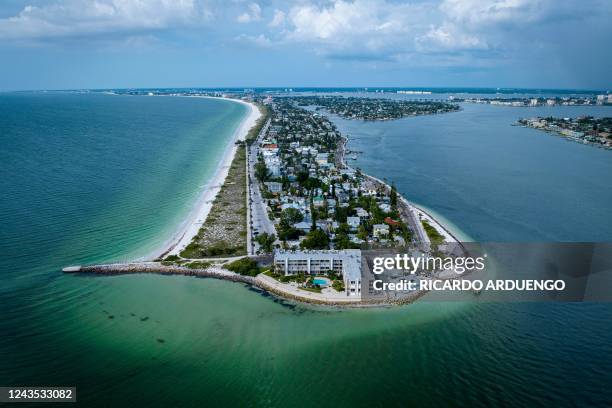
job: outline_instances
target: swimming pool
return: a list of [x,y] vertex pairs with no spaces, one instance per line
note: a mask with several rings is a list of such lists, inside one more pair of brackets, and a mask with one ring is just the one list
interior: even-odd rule
[[329,281],[327,279],[323,278],[314,278],[312,282],[313,282],[314,285],[319,285],[320,287],[324,287],[329,285]]

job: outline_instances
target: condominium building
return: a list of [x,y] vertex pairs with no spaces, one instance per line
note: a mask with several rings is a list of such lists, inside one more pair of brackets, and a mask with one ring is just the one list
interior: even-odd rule
[[331,270],[341,275],[343,279],[345,288],[345,292],[347,296],[361,296],[361,251],[357,249],[348,249],[346,250],[323,250],[301,251],[287,251],[277,250],[274,254],[274,264],[277,271],[281,271],[287,276],[302,273],[309,275],[315,275],[324,274]]

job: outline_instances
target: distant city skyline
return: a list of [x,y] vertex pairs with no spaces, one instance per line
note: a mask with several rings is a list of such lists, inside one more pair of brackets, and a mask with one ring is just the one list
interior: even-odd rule
[[285,2],[273,0],[257,1],[175,0],[4,0],[0,7],[0,90],[167,87],[473,87],[584,89],[612,90],[612,56],[608,51],[612,38],[612,2],[601,0],[574,1],[526,0],[306,1]]

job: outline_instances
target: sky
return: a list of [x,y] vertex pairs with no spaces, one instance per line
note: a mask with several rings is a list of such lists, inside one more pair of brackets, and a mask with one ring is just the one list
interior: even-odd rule
[[606,0],[320,0],[277,1],[273,0],[0,0],[0,90],[161,87],[520,87],[612,90],[612,0]]

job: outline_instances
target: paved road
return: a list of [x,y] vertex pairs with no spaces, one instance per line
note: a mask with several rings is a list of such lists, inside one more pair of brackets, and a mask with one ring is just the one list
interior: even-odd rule
[[249,147],[248,156],[249,182],[249,188],[250,218],[249,222],[252,222],[251,234],[253,234],[251,240],[251,248],[249,248],[249,254],[255,254],[259,250],[259,246],[255,240],[256,236],[262,233],[275,234],[276,232],[274,225],[268,218],[267,209],[267,205],[261,195],[259,184],[254,175],[254,170],[260,143],[263,139],[270,125],[270,118],[262,128],[255,142]]

